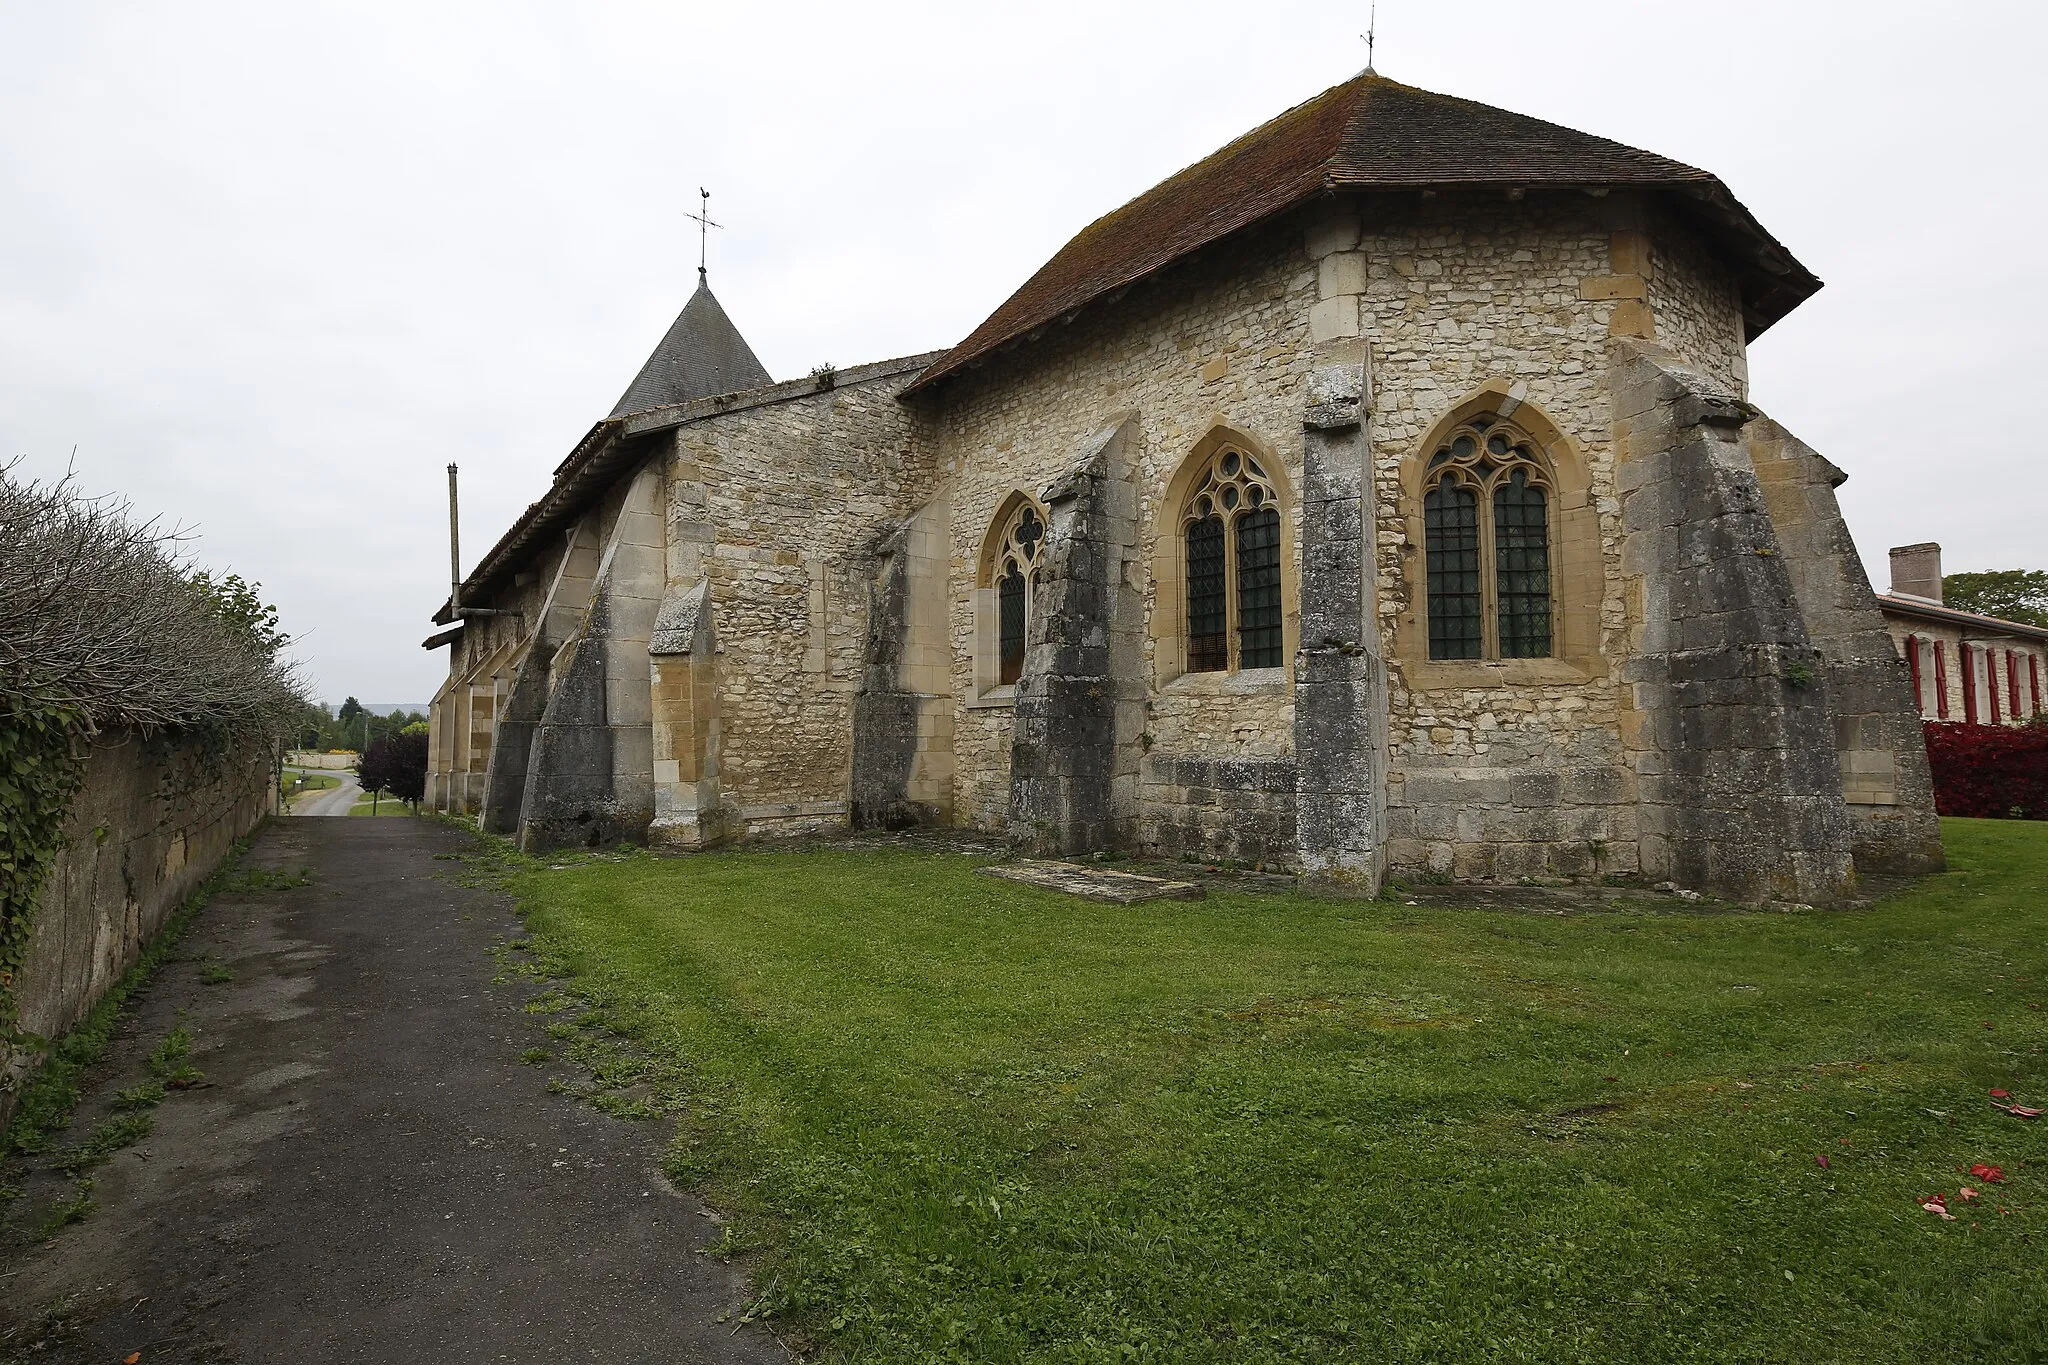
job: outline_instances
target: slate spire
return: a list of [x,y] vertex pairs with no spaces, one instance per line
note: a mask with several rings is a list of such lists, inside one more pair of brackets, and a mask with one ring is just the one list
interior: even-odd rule
[[616,417],[706,397],[760,387],[773,381],[712,293],[701,267],[698,287],[609,416]]

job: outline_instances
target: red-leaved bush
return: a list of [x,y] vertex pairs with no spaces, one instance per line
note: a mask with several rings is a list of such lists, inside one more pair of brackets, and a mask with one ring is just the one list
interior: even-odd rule
[[1938,813],[1945,816],[2048,819],[2048,726],[2038,722],[2022,726],[2010,726],[1928,721],[1924,728]]

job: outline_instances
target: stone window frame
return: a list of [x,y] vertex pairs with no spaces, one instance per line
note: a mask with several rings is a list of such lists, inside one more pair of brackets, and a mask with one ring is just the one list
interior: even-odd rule
[[[986,528],[977,561],[973,606],[974,630],[972,705],[1005,706],[1014,702],[1015,685],[1001,680],[1001,618],[999,568],[1008,556],[1011,533],[1019,525],[1026,510],[1032,511],[1041,526],[1050,529],[1050,513],[1041,500],[1019,489],[1013,489],[1001,499]],[[1025,600],[1027,641],[1034,596],[1028,576]],[[1042,564],[1045,544],[1041,538],[1035,558]]]
[[[1284,687],[1292,677],[1292,663],[1299,646],[1298,504],[1287,466],[1273,446],[1242,429],[1217,422],[1190,447],[1152,507],[1150,522],[1152,596],[1149,623],[1155,685],[1161,689],[1226,693]],[[1187,668],[1185,514],[1202,479],[1228,450],[1256,462],[1280,518],[1281,622],[1281,665],[1249,669],[1238,667],[1236,579],[1232,568],[1226,592],[1230,668],[1220,671],[1189,672]],[[1226,553],[1234,564],[1234,537],[1226,531]]]
[[[1598,514],[1592,497],[1590,469],[1581,446],[1525,395],[1525,385],[1503,376],[1480,385],[1447,408],[1403,459],[1400,478],[1400,519],[1404,535],[1400,551],[1400,584],[1405,596],[1395,617],[1392,657],[1410,691],[1506,685],[1579,685],[1604,672],[1600,649],[1600,615],[1606,576]],[[1430,460],[1460,428],[1483,416],[1508,423],[1527,437],[1546,476],[1549,494],[1552,652],[1549,657],[1436,660],[1429,658],[1424,503],[1430,482]],[[1483,574],[1490,616],[1494,584]],[[1482,545],[1483,563],[1491,567],[1491,546]]]

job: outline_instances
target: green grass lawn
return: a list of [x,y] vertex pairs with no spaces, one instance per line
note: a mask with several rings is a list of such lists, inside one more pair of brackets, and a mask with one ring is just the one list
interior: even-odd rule
[[285,769],[282,796],[288,805],[298,797],[338,787],[342,781],[339,776],[329,773],[307,772]]
[[[759,1307],[858,1361],[1681,1360],[2048,1360],[2048,1121],[2022,1122],[1991,1107],[1989,1089],[2048,1102],[2048,825],[1949,820],[1951,871],[1865,912],[1732,915],[1613,913],[1558,917],[1222,892],[1203,902],[1109,908],[973,875],[969,858],[904,851],[732,854],[516,868],[512,877],[543,965],[574,972],[579,1008],[640,1040],[687,1111],[671,1155],[673,1173],[733,1216],[733,1245],[754,1250]],[[1945,1222],[1918,1205],[1939,1190],[1960,1216]],[[1960,1173],[1979,1161],[2004,1168],[2000,1185]]]
[[386,794],[374,799],[365,793],[359,797],[347,813],[351,816],[377,816],[412,815],[416,813],[404,801]]

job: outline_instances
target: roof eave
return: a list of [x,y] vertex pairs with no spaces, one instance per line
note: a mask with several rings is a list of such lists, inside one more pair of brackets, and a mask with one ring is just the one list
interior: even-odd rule
[[[1634,189],[1668,193],[1705,227],[1724,253],[1733,257],[1741,289],[1746,341],[1752,341],[1823,287],[1823,283],[1795,259],[1715,176],[1701,171],[1698,179],[1663,182],[1618,181],[1544,182],[1514,177],[1434,178],[1413,183],[1353,180],[1326,171],[1320,186],[1260,216],[1216,234],[1191,250],[1120,277],[1077,306],[1040,323],[966,352],[949,351],[898,394],[906,400],[1039,337],[1047,327],[1068,324],[1087,310],[1120,298],[1135,286],[1189,260],[1210,247],[1336,193],[1414,193],[1446,188],[1520,188],[1586,192]],[[1743,252],[1729,251],[1733,238],[1755,249],[1753,258],[1745,262]]]
[[1970,627],[2012,636],[2048,641],[2048,628],[1963,611],[1927,600],[1886,593],[1876,595],[1880,608],[1897,614],[1945,624]]

